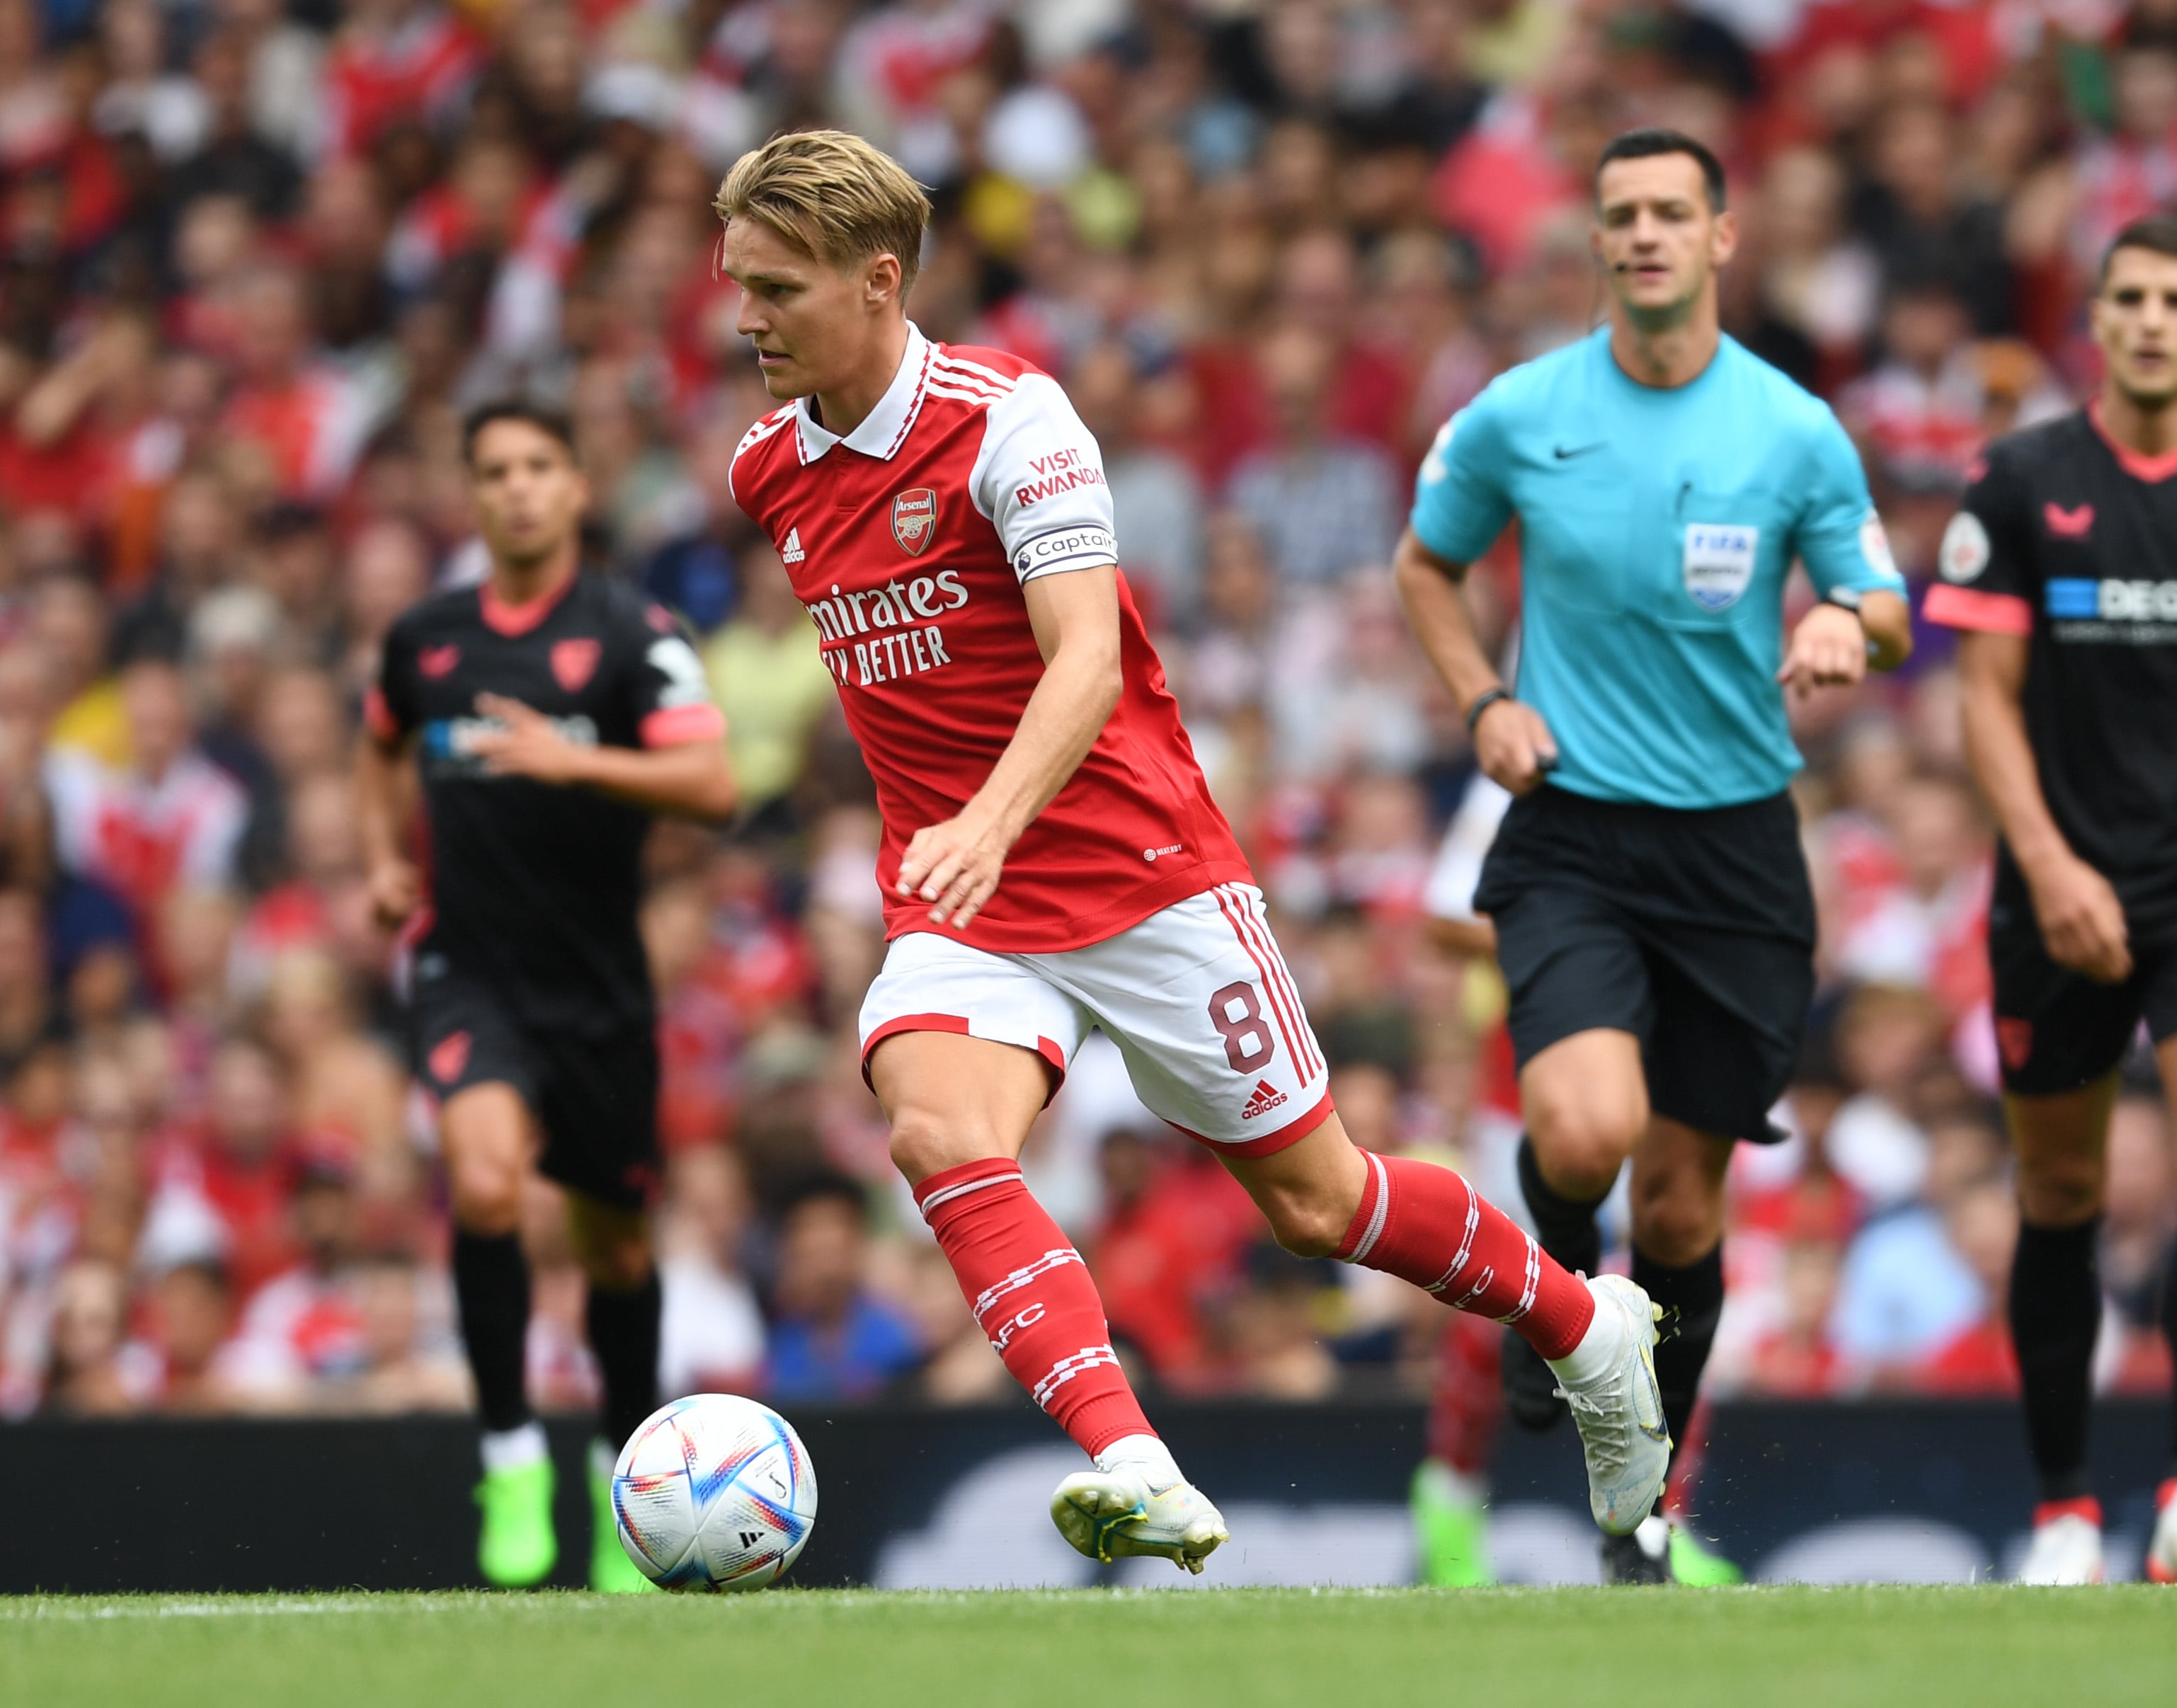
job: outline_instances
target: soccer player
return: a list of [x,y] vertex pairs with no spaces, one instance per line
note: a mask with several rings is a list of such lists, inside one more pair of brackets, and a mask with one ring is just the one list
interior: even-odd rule
[[[1595,172],[1593,247],[1610,287],[1610,319],[1589,337],[1503,374],[1444,427],[1426,458],[1394,571],[1413,628],[1464,710],[1481,769],[1514,795],[1485,864],[1473,906],[1494,925],[1526,1124],[1519,1176],[1544,1249],[1569,1269],[1594,1273],[1601,1258],[1595,1212],[1629,1158],[1634,1279],[1662,1310],[1667,1327],[1655,1361],[1673,1430],[1688,1422],[1723,1300],[1723,1176],[1734,1141],[1770,1139],[1769,1110],[1786,1085],[1813,990],[1814,907],[1787,783],[1798,766],[1780,690],[1858,682],[1869,663],[1893,668],[1909,651],[1909,613],[1854,450],[1829,409],[1720,332],[1716,277],[1736,242],[1721,166],[1700,142],[1672,132],[1641,129],[1614,139]],[[1458,582],[1515,515],[1522,526],[1521,652],[1516,698],[1477,643]],[[1547,1427],[1558,1415],[1548,1373],[1508,1344],[1504,1361],[1508,1410],[1527,1427]],[[1605,1573],[1618,1581],[1666,1578],[1669,1526],[1659,1517],[1629,1539],[1605,1537]],[[1796,555],[1822,598],[1782,645],[1782,590]]]
[[820,131],[780,137],[739,161],[718,191],[723,265],[743,290],[739,316],[772,396],[791,400],[749,431],[732,466],[736,500],[769,532],[812,619],[876,787],[885,831],[878,865],[891,945],[859,1017],[865,1072],[892,1124],[892,1151],[984,1331],[1015,1377],[1094,1461],[1059,1485],[1050,1511],[1069,1542],[1094,1558],[1149,1553],[1196,1571],[1228,1532],[1149,1425],[1112,1350],[1100,1300],[1078,1252],[1026,1190],[1017,1160],[1029,1128],[1092,1026],[1114,1039],[1146,1104],[1214,1150],[1254,1197],[1287,1248],[1381,1268],[1518,1328],[1573,1400],[1587,1458],[1591,1509],[1606,1528],[1636,1525],[1661,1482],[1668,1449],[1652,1378],[1650,1306],[1621,1277],[1586,1283],[1566,1272],[1450,1170],[1356,1149],[1330,1107],[1326,1072],[1241,854],[1209,794],[1123,577],[1099,450],[1055,381],[1004,352],[933,344],[905,316],[930,205],[898,164],[851,135]]
[[[723,817],[734,801],[719,717],[698,658],[668,614],[627,587],[581,569],[578,530],[590,494],[564,418],[525,402],[483,406],[465,423],[464,443],[477,518],[492,565],[485,583],[430,597],[401,615],[388,635],[356,767],[374,905],[388,922],[407,921],[413,942],[412,1018],[417,1072],[435,1097],[456,1224],[452,1270],[483,1427],[480,1571],[494,1585],[533,1585],[555,1564],[552,1466],[523,1388],[530,1280],[516,1231],[525,1178],[532,1166],[566,1188],[570,1237],[588,1280],[586,1329],[603,1377],[604,1438],[592,1448],[593,1587],[634,1591],[646,1583],[616,1543],[608,1483],[618,1447],[655,1407],[661,1299],[644,1214],[658,1165],[653,998],[637,925],[641,853],[652,813]],[[406,853],[410,754],[417,759],[429,829],[430,897]]]
[[[2105,1190],[2105,1147],[2120,1059],[2144,1019],[2168,1088],[2177,1089],[2177,217],[2161,213],[2128,225],[2112,240],[2091,306],[2092,330],[2105,359],[2098,396],[2086,409],[1993,444],[1944,538],[1924,614],[1959,630],[1967,756],[2001,827],[1988,931],[2000,1063],[2016,1160],[2020,1227],[2008,1304],[2038,1498],[2021,1582],[2081,1585],[2103,1575],[2100,1516],[2086,1466],[2090,1370],[2102,1307],[2096,1250]],[[2150,1577],[2177,1583],[2177,1442],[2147,1560]],[[2174,1258],[2163,1308],[2177,1351],[2177,1258]]]

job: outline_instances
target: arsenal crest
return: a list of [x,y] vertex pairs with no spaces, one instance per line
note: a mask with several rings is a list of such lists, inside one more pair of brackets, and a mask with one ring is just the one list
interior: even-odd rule
[[551,668],[556,681],[568,693],[576,692],[591,679],[601,656],[601,643],[597,639],[584,637],[563,640],[554,643],[550,653]]
[[452,642],[440,646],[420,647],[417,655],[418,670],[427,678],[436,679],[446,676],[456,667],[459,658],[459,647]]
[[906,490],[894,496],[891,514],[891,526],[897,543],[910,555],[920,555],[934,536],[937,511],[937,494],[930,488]]
[[450,1087],[459,1079],[469,1060],[472,1040],[467,1030],[460,1030],[448,1035],[430,1049],[428,1060],[432,1076],[442,1085]]

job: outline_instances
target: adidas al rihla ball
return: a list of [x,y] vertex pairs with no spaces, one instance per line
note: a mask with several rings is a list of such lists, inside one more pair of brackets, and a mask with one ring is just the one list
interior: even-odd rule
[[817,1510],[817,1486],[809,1453],[789,1424],[767,1406],[745,1397],[707,1393],[674,1400],[648,1417],[624,1445],[614,1468],[610,1497],[619,1538],[628,1555],[647,1576],[664,1588],[721,1591],[761,1588],[777,1581],[789,1569],[807,1541]]

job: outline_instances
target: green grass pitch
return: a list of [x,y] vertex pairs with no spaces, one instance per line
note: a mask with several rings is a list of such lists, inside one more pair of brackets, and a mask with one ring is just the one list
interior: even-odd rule
[[508,1705],[508,1708],[618,1708],[618,1705],[943,1705],[943,1708],[1109,1708],[1114,1704],[1510,1708],[1623,1703],[1636,1708],[1738,1708],[2044,1704],[2080,1708],[2177,1703],[2177,1591],[2130,1587],[2087,1591],[1868,1589],[1852,1590],[899,1593],[780,1591],[751,1596],[606,1598],[576,1594],[71,1598],[0,1600],[0,1702],[51,1708],[232,1705]]

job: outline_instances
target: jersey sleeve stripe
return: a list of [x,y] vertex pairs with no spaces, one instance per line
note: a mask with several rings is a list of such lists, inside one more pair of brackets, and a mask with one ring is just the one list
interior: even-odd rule
[[930,382],[934,385],[942,384],[990,403],[996,403],[1010,394],[1009,390],[1001,390],[959,371],[941,367],[933,367]]
[[949,352],[938,359],[938,365],[990,385],[1001,392],[1012,390],[1017,383],[1016,379]]
[[986,393],[958,390],[939,383],[938,378],[933,377],[925,389],[927,394],[979,405],[991,405],[1000,400]]
[[2027,600],[2014,595],[1965,588],[1945,583],[1931,587],[1923,603],[1923,614],[1928,621],[1957,629],[2029,638],[2033,630],[2032,608]]
[[639,738],[646,750],[722,738],[727,730],[723,715],[714,704],[702,703],[664,708],[648,713],[639,724]]

